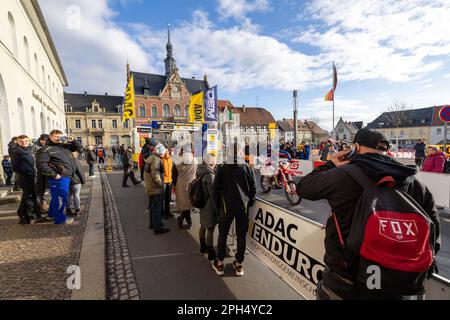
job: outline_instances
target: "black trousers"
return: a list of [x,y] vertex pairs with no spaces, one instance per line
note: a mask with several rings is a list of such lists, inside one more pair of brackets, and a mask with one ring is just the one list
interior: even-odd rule
[[19,176],[17,182],[19,186],[23,191],[23,192],[17,213],[22,222],[29,223],[32,218],[39,219],[41,218],[41,208],[38,202],[36,194],[34,179],[27,179],[23,177]]
[[123,186],[127,185],[128,178],[130,178],[133,184],[135,184],[135,185],[139,183],[140,182],[136,180],[134,172],[131,167],[127,167],[129,168],[124,168],[123,182]]
[[166,216],[170,214],[170,206],[172,190],[172,184],[170,183],[166,184],[165,183],[164,196],[164,207],[163,212]]
[[93,163],[89,163],[89,176],[93,176],[94,174],[94,165]]
[[181,221],[185,221],[183,220],[185,219],[187,223],[192,223],[191,215],[191,211],[189,210],[184,210],[186,211],[182,211],[180,217],[179,217]]
[[235,220],[236,222],[237,250],[235,258],[238,263],[242,263],[244,259],[246,247],[246,236],[248,231],[249,223],[249,218],[248,214],[244,213],[235,214],[231,213],[226,213],[226,214],[222,212],[221,216],[219,219],[219,225],[218,248],[218,258],[221,262],[225,259],[226,255],[226,245],[227,239],[232,222]]
[[38,174],[37,176],[36,183],[36,194],[40,205],[44,204],[45,200],[45,194],[47,187],[47,177],[42,174]]

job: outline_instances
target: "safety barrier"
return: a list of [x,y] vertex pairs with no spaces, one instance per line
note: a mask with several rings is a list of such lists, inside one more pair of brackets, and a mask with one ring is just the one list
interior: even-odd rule
[[[323,225],[261,199],[258,199],[250,211],[250,218],[249,237],[247,249],[251,252],[295,290],[306,299],[316,299],[315,290],[324,268],[323,258],[325,250],[324,246],[325,230]],[[427,282],[427,292],[426,299],[450,300],[450,282],[436,274]]]

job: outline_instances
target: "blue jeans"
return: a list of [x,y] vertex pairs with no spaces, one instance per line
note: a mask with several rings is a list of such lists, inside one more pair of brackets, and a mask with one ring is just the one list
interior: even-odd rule
[[163,207],[163,195],[162,193],[157,195],[149,196],[149,201],[150,217],[151,219],[150,224],[153,224],[155,232],[163,228],[164,226],[161,219]]
[[[65,223],[67,218],[63,210],[67,207],[69,188],[71,179],[68,177],[63,177],[59,180],[49,179],[48,180],[51,196],[51,200],[49,210],[49,216],[53,218],[54,223],[56,225]],[[59,202],[61,198],[62,202]]]

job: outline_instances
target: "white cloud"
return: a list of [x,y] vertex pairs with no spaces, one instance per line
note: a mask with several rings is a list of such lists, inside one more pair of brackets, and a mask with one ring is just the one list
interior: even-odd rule
[[270,10],[270,5],[268,0],[218,0],[218,5],[219,3],[218,9],[219,13],[222,18],[233,18],[237,20],[245,19],[248,13],[257,12],[265,12]]
[[[152,71],[151,67],[151,60],[146,53],[130,35],[112,22],[116,14],[111,10],[106,0],[64,0],[60,1],[46,0],[39,0],[41,6],[52,36],[54,40],[70,85],[69,91],[100,93],[123,94],[126,84],[126,71],[125,67],[127,58],[136,69]],[[81,14],[81,23],[79,29],[68,29],[67,24],[68,17],[67,8],[74,5],[78,6]]]
[[450,2],[446,0],[439,1],[429,0],[404,1],[388,0],[351,0],[347,1],[333,0],[317,0],[309,2],[305,14],[315,22],[293,41],[319,47],[321,51],[320,57],[325,61],[335,60],[338,66],[341,78],[348,80],[381,79],[392,81],[406,81],[418,78],[441,67],[448,60],[447,56],[450,52],[450,38],[446,30],[450,30]]

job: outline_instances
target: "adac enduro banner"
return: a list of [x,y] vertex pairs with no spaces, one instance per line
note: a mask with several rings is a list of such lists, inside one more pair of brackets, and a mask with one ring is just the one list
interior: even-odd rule
[[193,123],[204,123],[205,119],[204,100],[204,92],[201,92],[197,94],[192,96],[190,100],[189,111],[190,122]]
[[127,86],[124,100],[124,104],[122,117],[122,121],[124,122],[128,119],[134,119],[135,117],[135,100],[134,83],[134,79],[133,75],[132,75]]
[[321,279],[324,268],[323,258],[325,251],[324,245],[325,231],[320,225],[313,222],[288,213],[288,212],[277,208],[265,202],[257,200],[250,211],[250,216],[249,239],[247,248],[260,258],[263,262],[304,297],[309,300],[316,300],[315,291],[317,284]]
[[218,101],[217,90],[217,86],[214,87],[205,92],[204,99],[205,116],[204,120],[208,122],[213,122],[218,121]]

